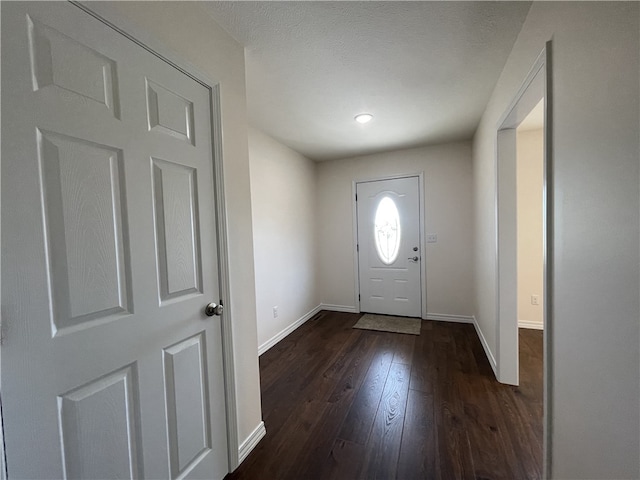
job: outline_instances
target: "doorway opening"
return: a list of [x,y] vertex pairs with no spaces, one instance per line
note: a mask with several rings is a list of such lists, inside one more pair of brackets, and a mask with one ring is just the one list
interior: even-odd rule
[[516,139],[517,241],[517,311],[518,325],[520,329],[543,330],[543,308],[544,304],[543,287],[543,192],[544,140],[544,98],[539,102],[516,129]]
[[[497,130],[496,183],[496,297],[497,378],[500,382],[513,385],[520,385],[519,345],[520,327],[542,329],[542,354],[537,357],[542,363],[542,383],[543,399],[543,466],[548,474],[550,463],[550,452],[548,423],[550,416],[550,393],[548,388],[551,369],[548,346],[551,338],[551,244],[552,234],[551,101],[550,76],[551,41],[537,59],[518,92],[498,123]],[[522,330],[526,337],[531,337],[531,331]]]

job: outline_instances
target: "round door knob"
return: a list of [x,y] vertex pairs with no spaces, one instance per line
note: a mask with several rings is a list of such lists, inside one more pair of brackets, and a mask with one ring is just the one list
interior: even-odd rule
[[208,316],[215,316],[213,315],[220,316],[223,312],[223,305],[221,304],[217,304],[213,302],[210,302],[205,308],[205,314]]

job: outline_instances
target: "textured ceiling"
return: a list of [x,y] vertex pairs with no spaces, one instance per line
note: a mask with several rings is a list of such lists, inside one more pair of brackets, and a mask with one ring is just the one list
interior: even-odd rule
[[[471,138],[530,7],[530,2],[339,2],[254,2],[205,2],[206,8],[213,18],[246,48],[247,102],[251,124],[311,159],[324,160]],[[369,124],[361,125],[352,120],[360,112],[371,112],[375,117]]]

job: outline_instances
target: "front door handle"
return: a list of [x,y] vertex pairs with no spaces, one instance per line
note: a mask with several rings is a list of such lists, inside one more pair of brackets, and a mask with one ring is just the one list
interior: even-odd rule
[[408,260],[411,260],[415,262],[418,262],[419,258],[418,256],[413,256],[415,257],[408,257]]

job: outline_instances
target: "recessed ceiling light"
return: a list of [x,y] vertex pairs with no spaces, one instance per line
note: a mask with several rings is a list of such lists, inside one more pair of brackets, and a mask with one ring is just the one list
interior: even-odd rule
[[363,124],[367,123],[373,119],[373,115],[367,113],[363,113],[355,116],[355,120],[359,123]]

